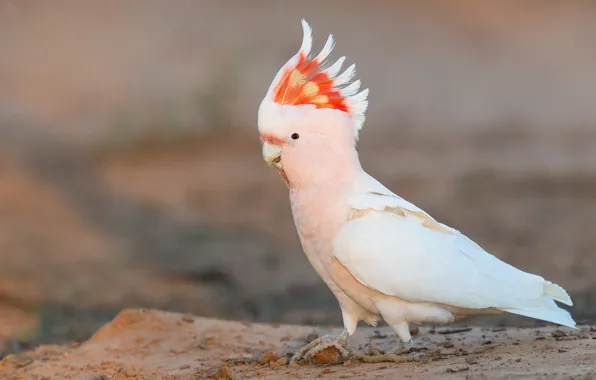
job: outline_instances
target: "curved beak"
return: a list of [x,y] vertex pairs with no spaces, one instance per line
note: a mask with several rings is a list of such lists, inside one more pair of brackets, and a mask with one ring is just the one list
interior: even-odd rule
[[281,147],[264,141],[262,148],[262,155],[264,160],[269,166],[273,166],[281,170]]

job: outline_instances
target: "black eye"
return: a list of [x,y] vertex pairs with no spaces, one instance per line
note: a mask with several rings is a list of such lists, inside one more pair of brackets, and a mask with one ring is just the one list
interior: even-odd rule
[[299,134],[297,133],[293,133],[291,136],[292,139],[295,140],[299,139]]

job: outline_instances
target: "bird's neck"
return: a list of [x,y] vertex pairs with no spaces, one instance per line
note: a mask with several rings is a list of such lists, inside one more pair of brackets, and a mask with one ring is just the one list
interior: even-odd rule
[[362,171],[358,155],[354,147],[347,149],[339,149],[336,151],[326,151],[321,154],[316,153],[312,154],[301,153],[293,155],[284,156],[283,158],[285,173],[290,190],[298,192],[302,191],[306,192],[319,191],[332,191],[333,188],[350,186],[354,183]]
[[[326,247],[347,219],[350,211],[349,202],[354,186],[362,171],[357,152],[353,146],[341,146],[336,149],[332,148],[314,150],[307,154],[298,156],[299,152],[292,152],[296,155],[283,156],[282,161],[287,168],[286,172],[290,189],[290,197],[293,216],[301,240],[305,246],[305,251],[328,251],[331,247]],[[309,241],[317,247],[307,245]]]

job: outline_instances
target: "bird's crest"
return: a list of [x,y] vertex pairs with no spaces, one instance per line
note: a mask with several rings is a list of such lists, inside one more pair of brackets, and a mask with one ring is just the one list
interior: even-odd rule
[[360,91],[360,80],[354,80],[355,68],[354,64],[347,68],[343,73],[339,74],[346,57],[341,57],[334,64],[329,64],[327,58],[334,46],[333,36],[329,36],[321,52],[316,57],[310,56],[312,45],[312,29],[306,21],[302,19],[303,33],[303,39],[300,51],[286,63],[278,73],[270,87],[268,95],[273,102],[284,105],[313,105],[319,108],[327,108],[340,110],[349,114],[354,123],[356,136],[363,124],[368,103],[367,99],[368,89]]

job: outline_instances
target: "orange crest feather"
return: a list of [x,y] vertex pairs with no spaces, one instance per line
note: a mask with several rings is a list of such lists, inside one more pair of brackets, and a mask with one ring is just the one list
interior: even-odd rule
[[290,105],[296,105],[309,104],[314,105],[318,108],[328,108],[337,109],[349,113],[349,109],[339,90],[334,88],[334,81],[326,72],[322,71],[320,63],[317,59],[309,60],[300,52],[299,61],[296,67],[286,70],[274,91],[274,99],[276,103]]
[[279,104],[286,105],[313,105],[319,108],[327,108],[339,110],[348,113],[352,118],[355,124],[355,132],[357,136],[365,118],[364,114],[368,105],[368,88],[360,92],[360,80],[354,80],[355,70],[355,65],[351,65],[343,73],[339,74],[346,57],[342,57],[329,66],[326,59],[334,47],[334,38],[330,35],[322,51],[314,58],[309,56],[312,45],[312,30],[306,21],[302,20],[304,35],[302,45],[299,52],[287,62],[276,77],[270,89],[270,99]]

